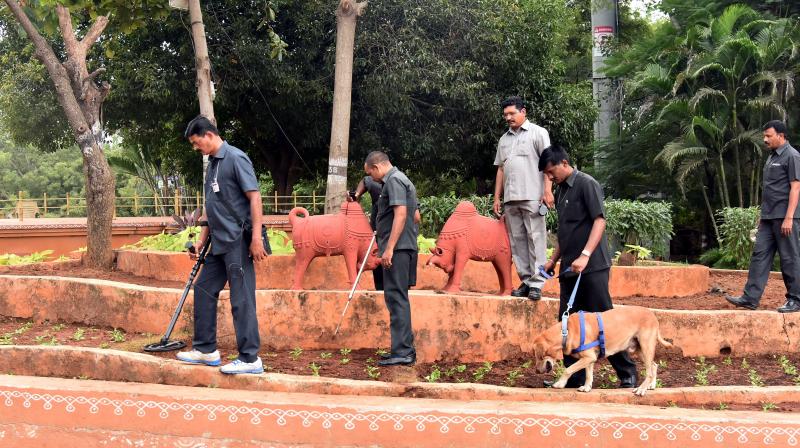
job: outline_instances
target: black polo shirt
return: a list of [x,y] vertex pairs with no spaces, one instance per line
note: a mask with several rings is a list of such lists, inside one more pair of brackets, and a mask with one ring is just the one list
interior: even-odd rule
[[[242,227],[239,223],[240,219],[246,226],[251,224],[250,202],[244,192],[253,191],[258,191],[259,187],[252,163],[246,154],[239,149],[224,142],[215,156],[211,157],[205,183],[206,212],[212,237],[212,243],[211,250],[213,254],[221,254],[230,251],[242,234]],[[215,193],[212,186],[216,182],[220,190]],[[229,204],[231,211],[224,205],[223,200]],[[232,216],[232,211],[238,216]]]
[[[598,182],[590,176],[575,169],[570,177],[559,185],[556,194],[556,207],[558,214],[558,241],[561,257],[561,271],[570,266],[581,254],[587,243],[595,218],[604,217],[603,192]],[[608,269],[611,265],[611,261],[605,231],[598,245],[590,257],[584,273]]]
[[[763,187],[761,213],[761,219],[781,219],[785,218],[789,200],[790,182],[800,180],[800,154],[788,142],[772,151],[765,164],[763,171]],[[795,219],[800,218],[800,207],[796,207],[794,214]]]
[[365,176],[363,180],[364,185],[366,190],[369,194],[371,198],[370,224],[372,229],[376,231],[377,208],[379,199],[383,186],[382,184],[374,180],[373,180],[371,176]]
[[394,250],[409,250],[418,251],[417,239],[418,231],[417,227],[414,223],[414,213],[417,208],[417,196],[415,187],[405,174],[399,171],[396,167],[392,167],[382,180],[383,186],[378,202],[376,225],[376,232],[379,251],[381,255],[387,246],[391,231],[394,218],[394,206],[402,205],[407,207],[406,221],[401,234],[395,246]]

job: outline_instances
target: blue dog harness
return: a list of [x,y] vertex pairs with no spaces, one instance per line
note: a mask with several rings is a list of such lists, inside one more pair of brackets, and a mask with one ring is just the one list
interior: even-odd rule
[[[595,313],[597,318],[599,334],[597,340],[587,344],[585,342],[585,316],[583,311],[579,311],[578,314],[580,326],[580,332],[579,347],[575,348],[570,354],[578,353],[594,347],[599,347],[600,352],[599,357],[601,358],[605,357],[605,342],[603,321],[600,313]],[[583,273],[579,273],[578,278],[570,296],[566,309],[562,315],[561,322],[562,329],[561,333],[562,337],[562,350],[564,355],[568,355],[566,346],[568,334],[568,324],[569,312],[573,305],[581,279]]]

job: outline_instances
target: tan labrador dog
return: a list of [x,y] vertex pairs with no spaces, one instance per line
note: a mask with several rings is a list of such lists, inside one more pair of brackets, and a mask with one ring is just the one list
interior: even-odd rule
[[[605,355],[609,356],[627,350],[631,353],[639,351],[646,368],[646,377],[639,387],[634,390],[635,395],[643,396],[648,389],[655,389],[656,385],[657,365],[654,360],[657,341],[668,348],[673,345],[661,337],[657,318],[650,309],[636,306],[627,306],[601,312],[605,337]],[[551,372],[557,360],[561,358],[562,350],[561,322],[548,328],[534,339],[534,360],[537,373],[541,374]],[[552,388],[564,388],[570,376],[581,369],[586,369],[586,383],[577,390],[588,393],[592,388],[594,367],[599,355],[599,347],[594,347],[571,355],[579,360],[564,371],[561,377],[553,384]],[[567,353],[580,346],[580,329],[579,316],[575,313],[570,315],[568,322],[568,335],[566,343]],[[585,344],[596,341],[599,335],[596,313],[585,313]]]

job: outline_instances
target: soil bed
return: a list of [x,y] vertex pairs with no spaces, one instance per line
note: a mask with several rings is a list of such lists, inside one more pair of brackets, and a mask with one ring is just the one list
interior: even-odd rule
[[[746,272],[731,271],[723,273],[717,272],[710,272],[710,287],[706,293],[685,297],[658,298],[654,297],[615,297],[613,303],[635,305],[661,309],[694,310],[732,310],[736,308],[724,299],[724,294],[740,295],[747,278]],[[0,274],[46,276],[58,276],[84,278],[94,278],[147,286],[174,288],[182,289],[186,284],[182,282],[157,280],[151,278],[135,276],[127,273],[114,270],[100,270],[83,267],[77,260],[68,262],[46,263],[17,266],[0,266]],[[786,291],[782,279],[769,278],[759,309],[773,310],[784,304]],[[464,293],[468,295],[477,293]]]
[[[399,375],[412,376],[411,380],[445,383],[474,383],[527,388],[542,388],[544,380],[553,378],[553,374],[537,374],[526,358],[521,357],[490,363],[471,363],[461,364],[456,362],[418,363],[411,369],[379,367],[375,364],[380,357],[376,350],[315,350],[273,351],[267,348],[261,352],[266,371],[298,375],[313,375],[316,369],[319,376],[363,380],[391,381]],[[676,350],[660,350],[657,354],[659,387],[726,386],[788,386],[800,384],[800,353],[785,356],[771,355],[743,358],[734,357],[710,359],[698,358],[684,358]],[[141,353],[145,344],[159,340],[161,335],[141,334],[127,334],[121,330],[54,322],[38,323],[21,319],[0,316],[0,345],[62,345],[97,348],[108,348]],[[800,403],[782,403],[777,407],[769,403],[758,405],[740,405],[721,403],[715,409],[793,412],[800,411]],[[595,389],[615,388],[618,380],[607,361],[603,360],[595,367]],[[223,359],[232,359],[236,357],[234,347],[219,347]],[[152,355],[174,360],[175,351]],[[669,402],[662,406],[691,407],[682,402]],[[184,334],[173,337],[189,340]],[[91,378],[91,372],[86,372],[86,377]]]

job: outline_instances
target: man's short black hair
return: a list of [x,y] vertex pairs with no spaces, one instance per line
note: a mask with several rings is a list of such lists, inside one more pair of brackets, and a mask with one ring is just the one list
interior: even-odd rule
[[523,99],[518,96],[512,96],[501,102],[501,110],[503,110],[509,106],[514,106],[520,111],[525,108],[525,104]]
[[387,154],[381,151],[371,151],[367,156],[365,160],[365,165],[370,166],[376,165],[390,160]]
[[538,167],[539,171],[543,171],[550,165],[557,165],[564,161],[570,162],[569,155],[564,147],[557,145],[553,145],[544,149],[539,158]]
[[200,114],[189,122],[185,131],[184,138],[188,138],[194,136],[204,137],[207,132],[211,132],[216,135],[220,135],[216,126],[206,117]]
[[786,125],[783,121],[777,120],[771,120],[764,125],[762,131],[766,131],[771,128],[774,129],[777,134],[782,134],[786,137],[788,130]]

